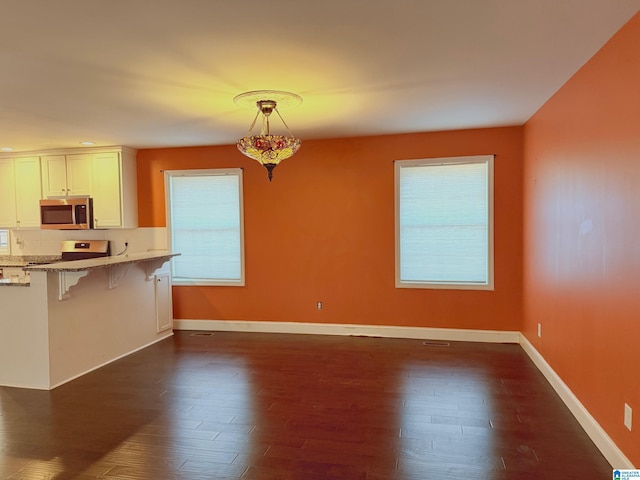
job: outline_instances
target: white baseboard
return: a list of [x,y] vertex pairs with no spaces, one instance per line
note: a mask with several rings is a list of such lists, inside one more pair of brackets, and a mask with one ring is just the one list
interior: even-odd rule
[[232,331],[243,332],[311,334],[351,336],[360,336],[420,339],[498,343],[519,343],[520,333],[515,331],[474,330],[418,327],[383,326],[348,324],[331,324],[287,322],[206,320],[174,320],[174,330]]
[[520,344],[523,349],[542,373],[578,421],[584,430],[605,457],[614,468],[621,469],[633,469],[635,468],[631,462],[618,447],[559,376],[546,361],[525,336],[521,334],[520,339]]

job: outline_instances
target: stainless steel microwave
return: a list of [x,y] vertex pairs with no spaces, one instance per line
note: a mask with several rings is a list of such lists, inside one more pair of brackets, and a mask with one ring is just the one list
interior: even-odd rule
[[40,207],[41,229],[70,230],[84,230],[93,228],[93,202],[91,197],[69,197],[68,198],[50,199],[40,200]]

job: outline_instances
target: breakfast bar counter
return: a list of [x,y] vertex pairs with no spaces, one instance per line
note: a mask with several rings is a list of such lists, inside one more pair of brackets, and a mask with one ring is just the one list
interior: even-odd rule
[[52,272],[71,272],[86,271],[94,269],[107,268],[114,266],[129,264],[139,262],[149,262],[162,264],[171,258],[180,254],[171,253],[164,251],[151,251],[147,252],[114,256],[110,256],[88,259],[64,261],[47,264],[30,265],[25,267],[25,270],[31,272],[37,271]]
[[26,388],[51,389],[120,358],[172,335],[171,275],[168,261],[177,254],[165,251],[152,251],[111,257],[68,261],[22,267],[29,273],[29,285],[22,288],[0,288],[0,385]]
[[132,264],[142,262],[147,273],[147,278],[151,280],[155,271],[176,254],[160,251],[151,251],[142,253],[103,257],[79,260],[65,261],[43,265],[34,265],[23,268],[28,272],[46,272],[58,274],[58,300],[64,300],[70,297],[69,290],[91,271],[98,269],[105,269],[108,273],[108,288],[112,289],[117,287],[120,278],[126,274]]

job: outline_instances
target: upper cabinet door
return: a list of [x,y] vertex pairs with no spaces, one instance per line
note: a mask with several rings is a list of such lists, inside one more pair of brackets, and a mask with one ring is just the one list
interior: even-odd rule
[[67,196],[67,190],[66,155],[51,155],[49,156],[43,156],[41,165],[42,169],[42,190],[44,197]]
[[123,226],[122,215],[122,204],[120,154],[115,153],[102,153],[93,155],[93,192],[92,190],[94,213],[94,224],[95,228],[115,228]]
[[40,171],[40,157],[25,157],[15,159],[15,180],[16,202],[16,211],[18,226],[23,228],[40,226],[40,214],[39,201],[42,197],[41,192]]
[[92,192],[92,169],[91,154],[74,154],[70,155],[66,155],[67,187],[69,196],[90,196]]
[[16,212],[14,159],[0,159],[0,227],[15,227],[17,224]]
[[76,196],[90,196],[92,184],[92,167],[90,154],[73,154],[69,155],[51,155],[42,157],[42,192],[45,197]]

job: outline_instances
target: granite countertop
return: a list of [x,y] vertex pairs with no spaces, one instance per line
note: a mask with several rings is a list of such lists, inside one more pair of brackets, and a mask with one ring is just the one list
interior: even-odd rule
[[[4,255],[0,257],[0,270],[5,269],[13,268],[25,270],[28,265],[39,264],[47,264],[58,261],[61,259],[60,255],[30,255],[20,256]],[[28,272],[21,276],[10,275],[8,278],[6,270],[4,278],[0,275],[0,287],[7,286],[11,287],[15,286],[20,287],[30,287],[30,278]]]
[[76,272],[102,268],[107,268],[116,265],[154,260],[165,260],[181,254],[165,251],[151,251],[149,252],[128,254],[117,256],[102,257],[92,259],[65,261],[42,265],[31,265],[24,268],[27,272],[41,271],[48,272]]
[[20,256],[6,255],[4,256],[0,256],[0,268],[5,267],[22,267],[34,264],[48,264],[54,262],[60,261],[61,257],[60,255],[32,255]]
[[30,285],[30,281],[28,277],[26,277],[22,279],[6,278],[0,278],[0,287],[3,286],[8,286],[29,287]]
[[20,260],[10,260],[0,259],[0,268],[7,267],[13,268],[16,267],[22,267],[26,266],[30,263],[29,262]]

